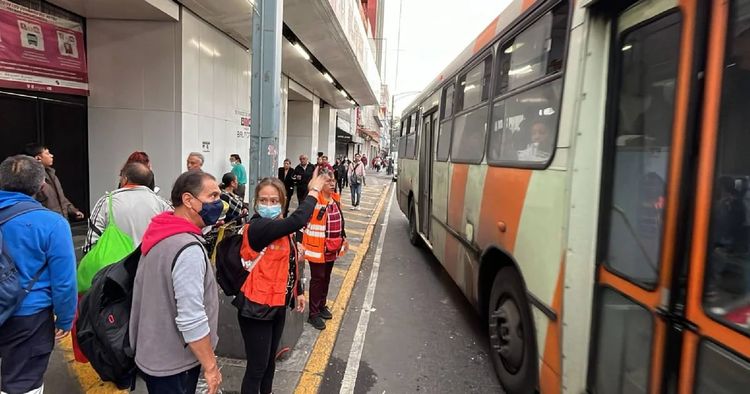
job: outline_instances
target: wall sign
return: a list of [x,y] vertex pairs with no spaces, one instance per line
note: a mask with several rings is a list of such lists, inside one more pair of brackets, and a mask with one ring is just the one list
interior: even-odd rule
[[87,67],[82,24],[26,8],[6,0],[0,0],[0,87],[80,95],[88,95],[88,84]]

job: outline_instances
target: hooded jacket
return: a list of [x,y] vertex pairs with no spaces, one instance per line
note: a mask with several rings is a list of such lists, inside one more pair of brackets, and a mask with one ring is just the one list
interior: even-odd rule
[[[67,331],[71,329],[77,305],[76,261],[70,227],[67,221],[58,214],[46,209],[27,212],[8,221],[1,227],[4,243],[3,248],[12,258],[20,274],[21,286],[25,287],[42,266],[47,265],[30,292],[25,298],[14,316],[30,316],[52,306],[56,318],[55,324],[57,328]],[[0,209],[8,208],[21,201],[34,202],[34,198],[21,193],[0,191]]]

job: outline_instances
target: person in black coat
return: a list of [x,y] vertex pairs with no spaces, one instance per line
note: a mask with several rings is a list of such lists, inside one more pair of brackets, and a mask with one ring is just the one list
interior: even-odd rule
[[294,188],[295,184],[294,176],[295,170],[291,168],[291,162],[289,159],[285,159],[283,163],[283,167],[278,168],[278,177],[284,184],[287,197],[283,212],[283,217],[287,217],[288,212],[289,208],[289,203],[294,192]]
[[315,168],[315,166],[309,163],[308,155],[301,154],[299,158],[300,164],[294,169],[294,179],[296,187],[298,203],[301,205],[308,193],[307,187],[308,183],[312,179]]

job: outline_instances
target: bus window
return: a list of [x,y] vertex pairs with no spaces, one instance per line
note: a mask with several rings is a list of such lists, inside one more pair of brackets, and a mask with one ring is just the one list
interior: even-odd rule
[[552,11],[544,15],[533,24],[519,34],[511,41],[502,46],[498,55],[495,95],[501,95],[545,76],[554,74],[562,70],[563,56],[565,51],[568,7],[567,2],[563,1]]
[[618,102],[616,122],[613,126],[611,162],[613,167],[609,182],[612,186],[608,209],[604,215],[608,227],[604,263],[608,269],[645,288],[651,289],[656,285],[659,271],[665,195],[668,180],[667,175],[672,135],[675,84],[679,54],[680,32],[679,18],[664,18],[661,20],[631,29],[623,34],[618,46],[620,51],[617,58],[618,80],[615,90]]
[[409,126],[408,133],[405,137],[407,141],[406,144],[406,154],[404,158],[412,159],[416,159],[416,145],[417,141],[416,137],[417,123],[418,121],[415,112],[409,118]]
[[406,136],[403,136],[399,138],[398,145],[398,157],[401,158],[406,158],[405,151],[406,153]]
[[493,105],[492,130],[489,141],[488,164],[505,164],[513,166],[526,166],[535,167],[544,166],[550,159],[554,151],[559,115],[562,85],[562,79],[558,79],[497,102]]
[[489,95],[489,91],[492,62],[492,57],[488,56],[486,59],[464,74],[459,79],[459,88],[457,92],[456,103],[456,113],[460,112],[465,109],[473,107],[484,101],[486,101]]
[[441,161],[447,161],[449,155],[452,130],[452,121],[451,117],[453,112],[453,104],[454,84],[451,83],[443,89],[443,93],[441,109],[441,119],[445,119],[440,124],[437,147],[436,160]]
[[453,143],[451,149],[451,160],[454,162],[479,163],[483,160],[487,127],[488,107],[486,105],[455,117],[454,124]]
[[451,117],[453,113],[453,106],[454,84],[452,83],[444,88],[443,91],[441,110],[441,119],[445,119]]
[[750,26],[747,22],[750,18],[750,0],[732,2],[730,27],[724,72],[715,167],[714,194],[712,207],[704,293],[704,305],[707,312],[729,324],[750,333],[750,159],[745,149],[750,143],[748,128],[750,124],[750,113],[747,109],[747,104],[750,100]]

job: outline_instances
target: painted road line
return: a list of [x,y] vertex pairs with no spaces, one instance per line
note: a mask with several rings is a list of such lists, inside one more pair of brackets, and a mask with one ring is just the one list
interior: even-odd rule
[[370,277],[359,319],[356,329],[340,391],[341,394],[352,394],[354,391],[368,326],[375,292],[378,278],[381,257],[386,235],[394,193],[392,189],[388,200],[384,220],[379,237],[377,248],[375,253]]
[[350,234],[364,236],[364,232],[358,230],[350,229],[345,231],[348,233],[346,234]]
[[355,223],[362,224],[366,225],[370,223],[369,222],[352,219],[346,219],[345,217],[345,222],[348,223]]
[[[343,318],[343,313],[336,313],[333,318],[327,322],[327,328],[320,333],[309,356],[294,394],[317,394],[334,347]],[[363,239],[362,244],[353,260],[343,281],[335,302],[342,311],[346,309],[362,263],[367,252],[372,238],[373,231],[385,203],[389,184],[382,196],[378,206],[369,224]]]
[[346,216],[355,216],[371,219],[372,215],[371,213],[360,212],[354,211],[348,210],[350,211],[345,212],[345,219],[346,221]]
[[75,376],[79,383],[84,393],[89,394],[127,394],[128,390],[118,390],[114,384],[107,382],[102,382],[97,374],[89,363],[82,363],[75,361],[75,357],[73,353],[72,342],[70,335],[57,343],[63,352],[64,357],[68,365],[68,367]]

